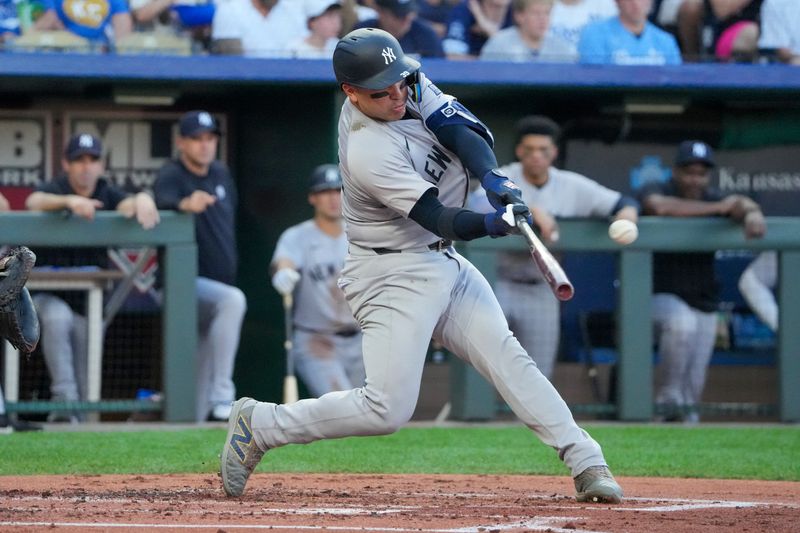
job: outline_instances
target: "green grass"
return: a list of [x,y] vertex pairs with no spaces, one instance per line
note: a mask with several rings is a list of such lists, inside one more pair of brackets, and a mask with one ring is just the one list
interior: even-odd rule
[[[303,446],[290,446],[270,451],[257,470],[264,472],[535,474],[566,475],[566,471],[553,450],[544,446],[524,427],[476,427],[466,428],[406,428],[391,436],[322,441]],[[607,459],[616,475],[676,477],[727,478],[800,481],[800,427],[679,427],[623,425],[587,426],[587,430],[602,444]],[[210,473],[216,471],[224,433],[222,429],[187,429],[174,431],[105,432],[99,433],[77,432],[19,433],[0,437],[0,475],[57,474],[113,474]]]

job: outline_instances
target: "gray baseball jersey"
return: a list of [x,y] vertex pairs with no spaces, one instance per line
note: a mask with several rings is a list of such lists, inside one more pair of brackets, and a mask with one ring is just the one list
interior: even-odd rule
[[456,104],[453,97],[443,93],[421,75],[423,84],[421,104],[407,103],[407,119],[390,122],[380,122],[369,118],[348,102],[343,106],[339,124],[339,160],[344,187],[342,210],[346,223],[348,239],[352,244],[368,248],[404,249],[425,247],[440,238],[406,217],[421,195],[432,186],[438,188],[438,199],[445,206],[463,206],[466,200],[469,184],[463,164],[454,154],[442,146],[428,128],[428,123],[438,120],[437,113],[443,120],[454,116],[479,123],[468,112]]
[[361,352],[361,335],[357,324],[336,282],[347,254],[347,242],[345,234],[333,237],[323,232],[312,219],[286,229],[280,237],[272,258],[273,263],[279,259],[290,259],[302,275],[294,291],[292,355],[295,362],[297,372],[311,395],[318,397],[332,391],[347,389],[364,385],[364,368]]
[[347,239],[344,233],[335,238],[322,232],[313,220],[308,220],[284,230],[280,237],[272,257],[272,262],[284,258],[292,261],[300,273],[301,277],[294,291],[294,301],[293,318],[295,327],[322,333],[332,333],[357,329],[357,325],[336,282],[347,254]]

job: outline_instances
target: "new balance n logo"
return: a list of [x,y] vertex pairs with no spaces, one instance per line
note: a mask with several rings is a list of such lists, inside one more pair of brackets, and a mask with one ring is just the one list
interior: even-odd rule
[[253,436],[242,415],[238,416],[237,424],[241,433],[234,432],[229,444],[232,449],[237,455],[242,463],[244,463],[246,455],[246,450],[242,449],[242,447],[247,448],[252,444]]

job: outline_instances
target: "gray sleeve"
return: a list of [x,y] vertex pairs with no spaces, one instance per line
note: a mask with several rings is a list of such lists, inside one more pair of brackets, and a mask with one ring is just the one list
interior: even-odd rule
[[601,216],[603,217],[611,215],[621,196],[621,193],[608,188],[582,175],[575,173],[568,173],[572,179],[570,180],[572,184],[572,194],[581,199],[578,203],[576,216]]
[[424,192],[430,188],[431,184],[422,178],[415,170],[394,141],[388,142],[383,138],[366,139],[359,143],[351,142],[350,155],[350,169],[359,187],[368,195],[406,218]]
[[270,263],[273,264],[280,259],[287,259],[292,261],[298,270],[303,267],[303,241],[301,228],[297,226],[293,226],[284,231],[281,235],[275,249]]

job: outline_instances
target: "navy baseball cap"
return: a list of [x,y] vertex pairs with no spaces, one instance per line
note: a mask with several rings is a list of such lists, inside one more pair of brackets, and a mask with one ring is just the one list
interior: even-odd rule
[[181,117],[179,123],[179,132],[182,137],[192,137],[205,132],[210,132],[220,136],[221,134],[218,123],[211,114],[206,111],[198,110],[188,112]]
[[309,194],[321,192],[329,190],[338,190],[342,188],[342,182],[338,166],[333,164],[324,164],[316,167],[312,173],[310,179]]
[[74,161],[84,155],[89,155],[99,159],[102,154],[102,145],[99,139],[93,135],[86,133],[76,133],[69,141],[65,149],[65,158],[69,161]]
[[396,17],[404,17],[410,13],[418,11],[416,0],[376,0],[375,4],[379,7],[387,9],[393,13]]
[[675,166],[683,166],[695,163],[699,163],[711,168],[715,167],[714,155],[711,147],[704,142],[696,140],[688,140],[683,142],[679,145],[675,160]]

